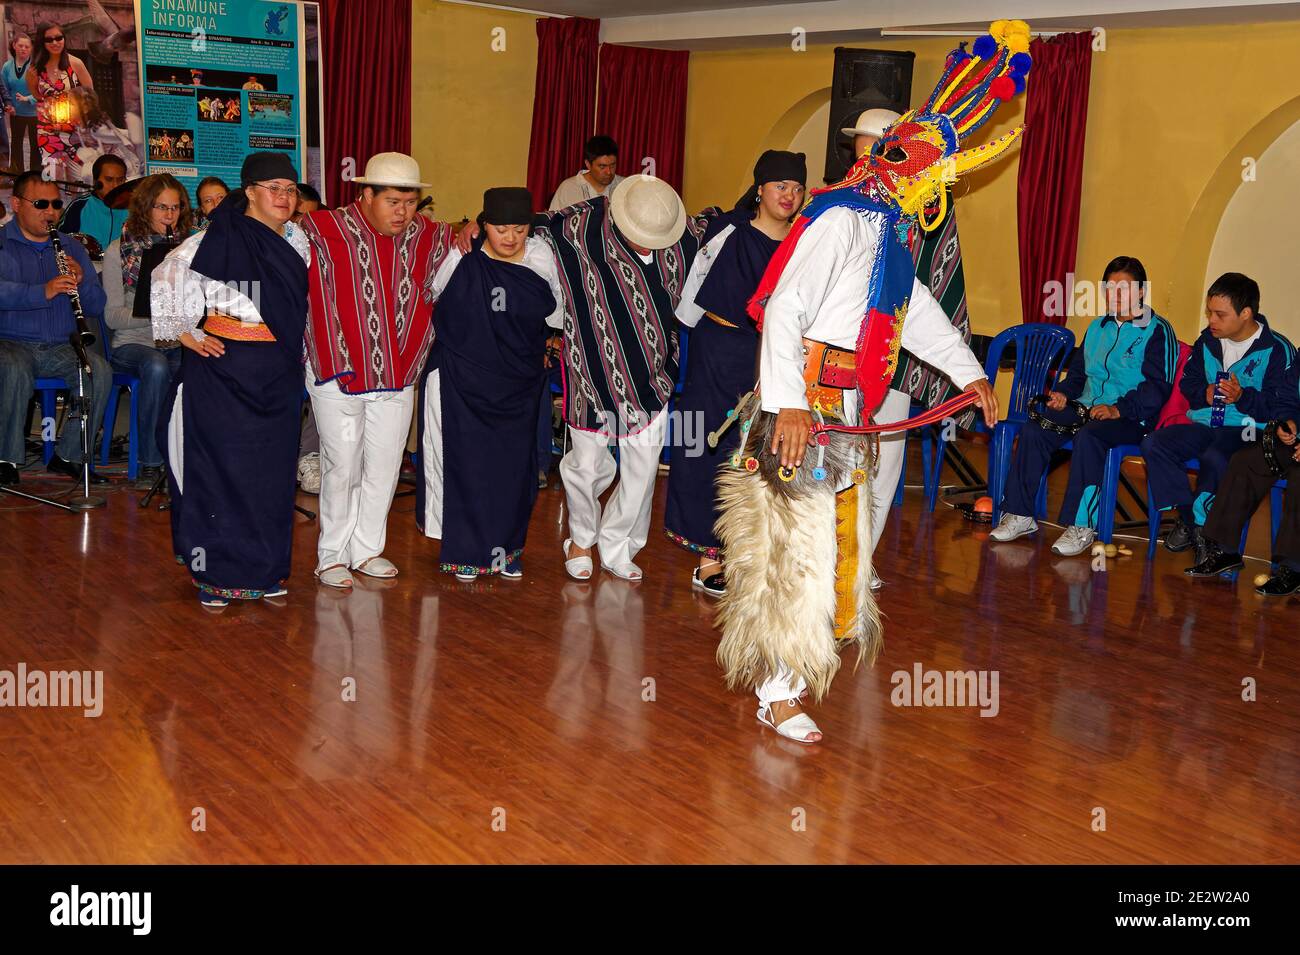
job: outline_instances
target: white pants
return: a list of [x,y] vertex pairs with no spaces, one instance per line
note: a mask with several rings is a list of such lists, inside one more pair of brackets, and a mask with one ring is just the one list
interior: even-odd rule
[[[902,472],[907,431],[881,434],[879,444],[879,465],[871,486],[872,504],[871,524],[872,538],[871,546],[873,554],[883,534],[884,527],[890,512]],[[873,417],[880,423],[887,423],[906,419],[910,413],[911,397],[906,393],[890,388]]]
[[424,429],[420,452],[425,494],[424,533],[428,538],[441,539],[444,490],[444,477],[442,443],[442,422],[440,392],[440,370],[434,370],[427,377],[424,406],[422,410]]
[[[634,435],[618,439],[619,460],[617,466],[609,451],[613,438],[606,434],[569,429],[570,449],[561,460],[559,470],[563,481],[569,513],[570,536],[577,547],[587,548],[598,544],[601,563],[617,569],[631,563],[648,538],[655,481],[665,438],[667,412],[666,408],[657,414],[646,428]],[[613,481],[617,471],[619,482],[602,515],[599,498]]]
[[797,700],[799,696],[806,688],[806,681],[801,677],[796,677],[789,669],[783,668],[769,680],[758,685],[755,691],[761,705],[765,706],[774,702],[783,702],[791,700]]
[[414,402],[413,387],[393,392],[374,392],[358,395],[346,395],[333,380],[317,386],[310,367],[305,376],[320,437],[321,488],[319,493],[320,535],[318,546],[318,571],[337,564],[353,567],[382,554],[385,545],[388,514],[397,484]]

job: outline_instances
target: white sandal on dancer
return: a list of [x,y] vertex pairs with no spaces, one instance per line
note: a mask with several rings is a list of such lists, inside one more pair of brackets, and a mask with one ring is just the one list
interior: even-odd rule
[[565,559],[565,570],[569,577],[576,580],[585,581],[591,578],[593,571],[593,564],[590,556],[569,558],[568,554],[572,543],[572,539],[565,539],[563,543],[563,551]]
[[377,556],[366,559],[352,569],[368,576],[378,578],[395,578],[398,574],[398,569],[389,561],[381,556]]
[[[793,741],[804,744],[813,744],[821,741],[806,738],[812,734],[822,735],[818,726],[807,714],[802,712],[784,720],[779,724],[774,723],[770,702],[761,706],[756,715],[759,722],[772,729],[780,735]],[[789,704],[797,704],[799,700],[789,700]]]
[[315,571],[315,575],[320,583],[336,589],[347,590],[352,588],[354,581],[347,567],[341,564],[336,564],[322,570]]
[[635,563],[629,563],[616,567],[609,565],[602,565],[603,568],[615,576],[628,581],[640,581],[644,575],[641,570]]

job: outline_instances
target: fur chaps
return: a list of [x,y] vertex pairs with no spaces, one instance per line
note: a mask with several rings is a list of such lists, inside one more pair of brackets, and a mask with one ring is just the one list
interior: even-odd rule
[[[841,663],[837,636],[858,646],[858,659],[873,663],[880,647],[881,621],[870,587],[870,485],[861,479],[871,472],[862,436],[831,432],[823,463],[827,473],[821,482],[811,478],[817,451],[811,447],[793,481],[781,481],[777,475],[780,460],[767,451],[775,415],[760,411],[754,418],[739,455],[741,463],[751,456],[760,463],[756,471],[726,466],[718,471],[717,492],[721,515],[715,528],[724,549],[725,596],[721,599],[718,618],[723,635],[716,655],[731,689],[756,686],[785,668],[804,678],[815,701],[823,698]],[[850,487],[838,496],[836,488]]]

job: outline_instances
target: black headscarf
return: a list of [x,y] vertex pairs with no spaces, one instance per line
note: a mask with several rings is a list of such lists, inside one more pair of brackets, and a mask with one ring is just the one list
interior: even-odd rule
[[255,290],[261,318],[275,337],[277,344],[293,363],[302,364],[308,293],[308,267],[294,247],[278,232],[247,214],[248,198],[242,188],[230,192],[211,214],[209,225],[191,264],[192,270],[215,281],[233,284],[247,296],[249,288]]
[[532,199],[530,191],[523,187],[495,187],[485,190],[483,202],[483,211],[480,217],[481,222],[497,225],[529,225],[533,222]]
[[806,186],[807,176],[805,154],[776,150],[766,150],[759,158],[753,170],[754,182],[748,191],[738,200],[736,208],[754,211],[758,203],[758,189],[763,183],[792,180]]

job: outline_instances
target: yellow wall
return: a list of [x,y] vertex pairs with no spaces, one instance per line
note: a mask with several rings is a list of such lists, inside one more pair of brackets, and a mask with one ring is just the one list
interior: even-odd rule
[[[412,47],[412,151],[432,189],[436,219],[457,222],[463,217],[473,218],[480,211],[483,191],[490,186],[525,186],[537,55],[535,17],[525,14],[430,0],[414,0]],[[495,28],[504,28],[505,50],[493,51]]]
[[[1259,155],[1268,140],[1250,134],[1263,126],[1276,126],[1300,92],[1293,68],[1300,45],[1300,24],[1108,31],[1105,50],[1093,56],[1077,274],[1092,279],[1114,254],[1138,255],[1149,269],[1155,307],[1168,317],[1184,340],[1196,336],[1199,324],[1204,270],[1218,219],[1237,182],[1241,155]],[[807,52],[756,50],[692,53],[689,81],[684,199],[691,209],[736,195],[760,149],[780,145],[775,128],[795,104],[828,87],[834,57],[831,47],[811,46]],[[1016,224],[1016,155],[972,176],[970,191],[959,201],[969,303],[975,331],[990,333],[1020,320]],[[871,48],[915,50],[913,106],[929,94],[952,40],[920,38],[906,41],[872,41]],[[983,135],[996,136],[1023,118],[1023,104],[1015,101]],[[1069,324],[1079,333],[1087,321],[1076,317]]]

